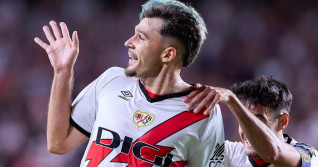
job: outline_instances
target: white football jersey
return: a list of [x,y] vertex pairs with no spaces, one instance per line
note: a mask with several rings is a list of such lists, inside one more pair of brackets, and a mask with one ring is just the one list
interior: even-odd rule
[[[227,167],[275,167],[274,165],[267,163],[260,165],[257,164],[255,160],[251,157],[248,157],[245,153],[244,147],[242,143],[240,142],[231,142],[227,140],[225,141],[224,162],[224,166]],[[297,141],[285,134],[286,135],[284,135],[288,143],[290,144],[299,152],[302,159],[302,166],[300,167],[318,167],[318,158],[318,154],[316,149],[306,144],[302,143],[298,143]]]
[[124,73],[124,69],[117,67],[113,67],[104,72],[103,74],[90,84],[80,93],[73,103],[73,110],[71,118],[71,124],[84,134],[90,138],[81,162],[81,167],[102,167],[125,166],[133,167],[170,166],[178,167],[181,166],[205,167],[223,166],[224,148],[224,131],[222,118],[219,106],[216,106],[210,115],[196,114],[191,111],[185,111],[186,103],[182,102],[182,98],[190,93],[193,90],[161,96],[154,98],[150,97],[141,83],[133,78],[126,77]]

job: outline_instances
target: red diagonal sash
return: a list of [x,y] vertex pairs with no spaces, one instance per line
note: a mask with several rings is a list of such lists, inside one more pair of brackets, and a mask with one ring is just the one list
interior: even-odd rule
[[[137,143],[145,143],[153,146],[156,148],[145,147],[140,150],[140,155],[141,153],[142,158],[149,160],[153,162],[156,156],[162,157],[166,155],[174,148],[155,145],[159,142],[170,136],[187,127],[209,116],[201,114],[196,114],[191,111],[187,111],[179,114],[162,123],[150,130],[132,144],[132,147]],[[114,162],[120,162],[129,163],[128,167],[143,166],[152,166],[152,163],[148,161],[148,162],[138,158],[134,155],[132,148],[128,154],[121,153],[111,161]],[[185,164],[187,163],[182,163]]]

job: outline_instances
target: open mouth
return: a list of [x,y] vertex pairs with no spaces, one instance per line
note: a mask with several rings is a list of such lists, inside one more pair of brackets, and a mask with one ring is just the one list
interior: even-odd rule
[[130,56],[129,55],[129,59],[138,60],[136,57]]
[[128,51],[129,59],[134,60],[138,60],[137,56],[133,53],[130,51]]

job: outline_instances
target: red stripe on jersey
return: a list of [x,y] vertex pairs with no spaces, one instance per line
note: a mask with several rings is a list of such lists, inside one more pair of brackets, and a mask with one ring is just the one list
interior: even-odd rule
[[[191,111],[189,112],[184,112],[177,115],[173,117],[159,125],[155,127],[146,133],[132,144],[132,148],[128,154],[121,153],[111,161],[113,162],[118,162],[129,163],[128,167],[148,166],[151,167],[156,160],[156,157],[162,157],[168,154],[173,148],[156,145],[156,144],[164,139],[193,124],[203,119],[209,117],[202,114],[196,114]],[[149,146],[144,147],[140,150],[140,154],[143,159],[146,159],[150,161],[146,161],[136,157],[133,152],[134,149],[134,147],[137,144],[144,143]],[[184,166],[188,163],[184,161],[174,162],[173,163],[175,167]]]
[[197,122],[203,119],[209,117],[206,115],[193,113],[192,111],[188,111],[179,114],[173,117],[159,125],[155,127],[149,131],[136,141],[137,142],[139,141],[146,142],[149,144],[153,145],[168,137],[177,132],[192,124]]
[[187,162],[185,161],[176,161],[178,162],[174,162],[169,166],[172,167],[183,167],[187,165]]
[[[102,160],[106,158],[108,154],[112,151],[112,149],[99,145],[96,144],[94,140],[91,145],[85,160],[90,160],[87,167],[97,167]],[[112,140],[108,139],[106,140],[101,140],[101,142],[105,144],[109,144],[112,143]]]

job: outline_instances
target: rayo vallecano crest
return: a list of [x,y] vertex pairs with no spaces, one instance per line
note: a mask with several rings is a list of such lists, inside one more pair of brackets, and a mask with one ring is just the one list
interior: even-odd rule
[[154,115],[150,114],[146,113],[148,112],[143,112],[139,110],[137,110],[133,115],[133,119],[135,124],[139,127],[143,127],[149,125],[153,122],[154,118]]

